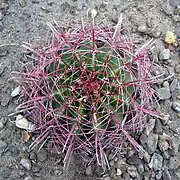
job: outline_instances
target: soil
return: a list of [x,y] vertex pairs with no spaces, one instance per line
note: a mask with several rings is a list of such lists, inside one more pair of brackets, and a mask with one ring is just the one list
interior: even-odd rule
[[[28,180],[47,180],[76,179],[80,180],[107,179],[158,179],[159,170],[155,171],[145,168],[145,173],[134,177],[128,170],[122,171],[122,175],[116,176],[116,158],[110,172],[101,175],[102,170],[97,166],[93,164],[92,172],[87,172],[87,161],[83,160],[79,157],[73,157],[70,167],[66,173],[62,171],[62,163],[63,155],[52,152],[41,152],[44,157],[39,159],[37,152],[29,152],[28,148],[32,140],[26,143],[23,140],[23,130],[17,128],[13,122],[15,117],[7,115],[13,113],[18,104],[18,97],[12,98],[11,95],[12,90],[18,86],[11,79],[11,72],[21,69],[26,53],[22,46],[24,41],[35,45],[42,44],[46,39],[47,34],[49,30],[47,22],[53,23],[55,21],[59,24],[72,24],[87,16],[87,10],[95,8],[98,13],[96,19],[97,23],[104,23],[114,27],[121,12],[123,15],[123,29],[128,29],[130,34],[135,35],[146,41],[151,38],[156,39],[156,45],[153,54],[157,54],[164,46],[164,35],[167,30],[176,33],[179,39],[180,33],[180,0],[174,0],[108,0],[104,1],[98,0],[60,0],[0,0],[0,139],[5,145],[1,147],[2,142],[0,142],[0,180],[15,180],[19,179]],[[173,148],[169,150],[170,159],[175,156],[180,157],[179,137],[180,133],[180,117],[178,112],[172,110],[171,105],[174,98],[160,101],[160,108],[163,113],[170,116],[169,124],[162,125],[162,130],[160,134],[163,132],[174,138],[172,146],[177,148],[177,153]],[[171,57],[167,62],[158,62],[159,66],[174,74],[172,78],[168,80],[170,84],[175,79],[179,80],[180,76],[180,68],[179,49],[178,42],[172,46]],[[169,178],[175,180],[180,178],[180,164],[169,169]],[[168,179],[164,174],[168,174],[164,164],[162,170],[162,176],[159,175],[160,179]],[[146,24],[147,28],[145,32],[141,32],[136,28],[142,24]],[[23,158],[28,160],[27,166],[21,164]],[[143,161],[143,166],[146,167],[148,163]],[[156,151],[162,154],[157,147]]]

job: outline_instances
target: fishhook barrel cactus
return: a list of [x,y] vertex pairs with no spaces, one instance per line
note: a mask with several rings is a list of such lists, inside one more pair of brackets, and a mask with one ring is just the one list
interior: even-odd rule
[[131,135],[132,133],[141,130],[146,122],[147,114],[155,114],[151,108],[154,92],[150,85],[154,81],[150,74],[150,69],[152,64],[147,53],[147,47],[152,44],[152,40],[140,47],[133,43],[132,39],[126,36],[121,34],[121,28],[122,16],[121,16],[114,32],[107,26],[100,27],[93,25],[89,26],[82,24],[79,28],[63,29],[56,25],[56,29],[51,23],[47,23],[52,31],[52,35],[43,47],[34,47],[26,42],[25,48],[33,53],[25,67],[23,72],[15,73],[16,79],[22,84],[22,91],[21,95],[23,102],[16,109],[17,113],[21,113],[30,121],[35,125],[34,132],[40,134],[30,147],[32,149],[38,145],[43,146],[46,142],[48,147],[53,147],[59,152],[65,152],[66,154],[64,161],[66,165],[72,155],[77,153],[94,156],[97,161],[104,169],[109,167],[106,150],[110,150],[116,152],[120,151],[125,146],[125,142],[129,141],[137,150],[141,150],[141,148]]

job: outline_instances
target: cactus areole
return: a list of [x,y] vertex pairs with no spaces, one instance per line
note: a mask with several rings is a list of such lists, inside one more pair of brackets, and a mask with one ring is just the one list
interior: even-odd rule
[[138,151],[142,149],[131,136],[132,132],[136,132],[142,129],[146,121],[146,115],[155,113],[151,109],[151,105],[154,92],[150,85],[153,81],[150,78],[150,74],[151,62],[146,52],[147,48],[152,42],[151,41],[139,48],[130,38],[125,35],[121,35],[121,24],[122,18],[121,16],[114,32],[108,27],[87,26],[83,24],[81,28],[73,28],[69,30],[60,30],[60,26],[54,27],[49,23],[48,25],[53,32],[44,47],[34,47],[28,43],[23,46],[32,52],[32,56],[28,57],[28,62],[25,66],[24,71],[19,73],[14,73],[17,80],[22,84],[22,91],[21,95],[23,102],[17,107],[16,111],[22,114],[35,125],[34,132],[38,135],[36,140],[30,145],[31,150],[37,146],[50,148],[54,148],[59,152],[65,152],[66,155],[64,161],[66,165],[72,154],[78,154],[89,155],[95,159],[104,169],[109,167],[107,157],[107,150],[117,152],[126,147],[129,141]]

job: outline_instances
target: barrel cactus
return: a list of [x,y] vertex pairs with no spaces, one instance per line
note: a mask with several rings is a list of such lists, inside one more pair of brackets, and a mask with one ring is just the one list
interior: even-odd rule
[[31,144],[30,149],[33,149],[36,145],[41,147],[44,145],[49,148],[54,148],[59,152],[63,152],[66,154],[64,160],[65,164],[68,163],[72,154],[81,154],[90,156],[95,159],[105,169],[109,167],[107,155],[107,151],[117,152],[127,147],[129,141],[138,151],[142,150],[140,145],[134,140],[132,134],[143,129],[148,114],[155,114],[151,108],[154,92],[151,85],[154,81],[150,74],[152,64],[147,53],[148,46],[152,44],[152,40],[141,47],[137,45],[126,35],[121,34],[121,28],[122,16],[121,16],[115,30],[106,26],[84,25],[74,28],[68,29],[48,23],[52,33],[46,44],[41,47],[35,47],[27,43],[23,46],[33,54],[28,58],[28,62],[24,67],[24,71],[13,73],[22,87],[21,96],[23,102],[16,108],[16,112],[24,115],[35,127],[32,131],[38,134],[37,139]]

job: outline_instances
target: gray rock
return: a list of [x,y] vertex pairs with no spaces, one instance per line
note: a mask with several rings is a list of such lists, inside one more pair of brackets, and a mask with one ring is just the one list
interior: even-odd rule
[[160,135],[159,138],[158,146],[160,150],[160,151],[164,152],[164,151],[168,150],[169,146],[169,144],[167,140],[168,140],[166,136],[162,135]]
[[[0,57],[3,57],[7,55],[8,53],[8,51],[6,50],[0,49]],[[0,24],[0,26],[1,26],[1,25]]]
[[180,113],[180,103],[177,101],[173,101],[172,106],[172,108],[175,112]]
[[0,141],[0,154],[4,152],[7,146],[7,143],[5,141],[1,140]]
[[163,174],[163,180],[171,180],[172,179],[170,174],[167,168],[165,168]]
[[171,96],[171,95],[170,91],[168,87],[164,87],[157,89],[157,91],[158,95],[161,100],[169,99]]
[[170,118],[170,115],[168,114],[166,115],[162,115],[160,121],[161,119],[161,123],[164,125],[165,125],[169,122]]
[[169,49],[164,49],[160,51],[159,56],[159,60],[168,60],[169,59],[171,54]]
[[169,87],[169,82],[168,81],[164,81],[163,83],[163,87]]
[[25,169],[29,171],[29,169],[30,171],[32,167],[31,162],[29,159],[24,158],[22,159],[21,159],[20,163]]
[[41,162],[43,162],[47,160],[48,156],[47,151],[44,149],[42,149],[36,153],[37,157],[37,159]]
[[127,169],[127,171],[131,177],[136,178],[134,177],[138,177],[138,173],[136,167],[134,166],[129,166]]
[[[55,169],[53,174],[56,176],[60,176],[63,172],[60,170],[56,169],[56,171]],[[37,174],[37,173],[36,172],[36,174]]]
[[151,159],[151,163],[150,161],[149,166],[152,170],[152,168],[155,170],[161,170],[162,168],[163,162],[163,158],[160,154],[156,153],[154,153]]
[[121,176],[122,174],[122,173],[121,169],[117,168],[116,173],[117,176]]
[[44,12],[48,13],[52,11],[48,8],[44,6],[41,6],[41,8]]
[[179,151],[180,143],[180,138],[176,137],[173,136],[172,139],[171,150],[169,152],[172,156],[177,155],[178,155]]
[[180,167],[180,156],[172,156],[174,157],[170,157],[169,162],[168,166],[169,164],[169,169],[173,169],[171,170],[176,169]]
[[131,165],[136,165],[136,166],[141,163],[141,161],[138,156],[139,155],[133,155],[135,156],[131,156],[131,157],[127,159],[127,163]]
[[180,1],[178,0],[169,0],[169,4],[173,7],[175,7],[179,5],[180,5]]
[[[145,151],[143,154],[144,161],[148,163],[149,163],[151,157],[150,156],[148,153],[148,152]],[[139,151],[139,156],[141,154]]]
[[21,90],[21,88],[22,87],[18,86],[14,89],[13,90],[11,93],[11,97],[15,97],[19,95]]
[[138,163],[137,169],[140,175],[144,173],[144,166],[141,162],[139,165]]
[[142,133],[140,137],[140,141],[142,145],[146,144],[148,140],[148,136],[146,134]]
[[161,171],[163,170],[159,171],[156,173],[156,178],[157,180],[161,180],[163,172]]
[[150,36],[154,38],[159,38],[160,37],[162,33],[160,28],[158,27],[156,27],[152,29],[148,34]]
[[131,150],[128,150],[126,154],[126,158],[128,158],[134,155],[135,154],[135,150],[133,149],[129,149]]
[[48,0],[47,5],[52,6],[53,5],[53,1],[49,1]]
[[156,149],[158,141],[158,135],[153,133],[150,133],[148,137],[147,148],[147,149],[150,154],[154,153]]
[[163,130],[161,122],[159,119],[156,119],[155,127],[154,128],[154,132],[159,134],[162,133]]
[[149,119],[148,123],[147,123],[145,131],[148,136],[153,129],[154,129],[155,123],[156,120],[151,118],[152,119]]
[[143,24],[138,25],[137,30],[139,32],[143,33],[147,32],[147,27],[145,23]]
[[164,151],[163,156],[165,160],[166,160],[170,158],[170,155],[168,151]]
[[153,66],[152,69],[153,76],[154,75],[156,76],[161,75],[166,73],[166,70],[163,68],[158,66]]
[[175,91],[178,84],[178,79],[177,78],[173,79],[173,81],[171,83],[169,88],[171,92]]
[[35,152],[31,152],[29,156],[30,160],[36,161],[35,160],[37,159],[36,154]]

